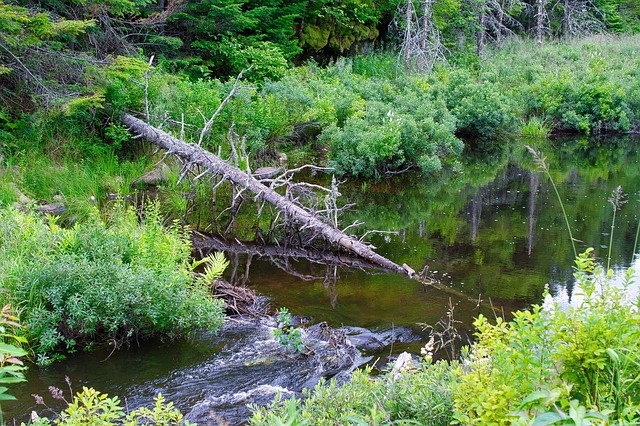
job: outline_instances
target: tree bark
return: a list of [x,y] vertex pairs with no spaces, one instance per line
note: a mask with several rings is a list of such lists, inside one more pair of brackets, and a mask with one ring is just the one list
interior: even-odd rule
[[413,0],[407,0],[406,19],[406,23],[405,38],[404,42],[405,46],[405,56],[406,74],[409,75],[411,71],[411,60],[412,42],[413,44],[412,35],[412,30],[411,26],[413,15]]
[[485,5],[483,4],[479,14],[478,21],[479,27],[477,31],[477,53],[478,57],[482,59],[484,55],[485,45],[486,20]]
[[374,252],[369,246],[337,229],[327,224],[311,213],[260,182],[250,175],[227,163],[217,156],[197,145],[185,143],[129,114],[124,114],[122,120],[129,130],[155,144],[169,154],[175,155],[190,164],[197,164],[214,174],[220,175],[234,184],[241,186],[254,193],[257,197],[273,205],[296,222],[319,233],[328,241],[388,270],[411,275],[407,270],[388,259]]
[[542,47],[543,41],[544,26],[545,4],[545,0],[537,0],[536,26],[536,45],[538,48]]

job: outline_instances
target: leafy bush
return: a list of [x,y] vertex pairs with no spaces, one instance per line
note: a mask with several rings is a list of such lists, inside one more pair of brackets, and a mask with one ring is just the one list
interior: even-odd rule
[[250,425],[275,425],[294,420],[296,424],[334,425],[355,423],[366,424],[380,424],[384,422],[397,424],[448,425],[451,419],[452,403],[451,383],[454,377],[448,363],[438,363],[431,365],[425,364],[416,369],[395,377],[391,372],[376,379],[371,379],[368,370],[357,370],[349,381],[340,387],[334,379],[328,383],[322,381],[311,391],[307,389],[304,400],[291,399],[287,401],[276,399],[270,407],[251,407],[254,412]]
[[615,288],[611,281],[612,272],[605,274],[589,255],[589,251],[578,256],[576,279],[582,291],[580,306],[562,310],[551,301],[545,302],[545,307],[535,306],[532,310],[515,313],[514,320],[508,323],[500,320],[493,326],[482,316],[476,322],[478,342],[474,345],[466,367],[459,371],[459,382],[454,391],[455,408],[454,419],[465,424],[511,424],[516,421],[526,424],[537,417],[563,419],[568,412],[580,412],[593,418],[606,418],[628,424],[640,419],[640,381],[636,374],[640,365],[639,344],[640,332],[637,300],[629,301],[627,288],[633,271],[629,270],[623,288]]
[[500,84],[495,84],[490,81],[479,81],[472,73],[465,69],[450,71],[446,86],[442,89],[449,109],[456,119],[456,126],[458,132],[474,135],[478,135],[486,138],[493,137],[500,132],[509,132],[514,129],[516,114],[514,99],[509,97]]
[[50,219],[48,225],[43,219],[9,210],[1,210],[0,243],[3,247],[0,263],[6,272],[6,285],[12,297],[25,303],[21,315],[29,341],[40,362],[47,363],[64,351],[73,351],[110,343],[117,347],[135,338],[158,334],[174,337],[182,336],[195,328],[218,329],[222,320],[222,304],[210,297],[206,283],[193,280],[189,240],[185,230],[177,225],[165,229],[155,206],[146,211],[143,223],[139,224],[134,210],[121,209],[113,214],[112,224],[107,224],[96,214],[90,222],[63,229]]
[[[142,407],[126,413],[118,397],[110,397],[91,388],[83,387],[83,391],[74,396],[66,409],[62,411],[54,421],[32,414],[33,421],[29,424],[36,426],[55,425],[75,425],[90,424],[107,426],[112,425],[121,425],[134,426],[142,424],[151,425],[191,425],[193,424],[183,419],[183,415],[175,408],[171,402],[166,403],[164,397],[159,393],[152,408]],[[58,394],[54,397],[65,398]],[[61,392],[55,388],[53,392]]]

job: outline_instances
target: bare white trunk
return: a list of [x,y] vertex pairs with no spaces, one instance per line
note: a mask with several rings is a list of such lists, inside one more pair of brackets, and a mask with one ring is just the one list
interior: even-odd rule
[[536,45],[538,48],[542,47],[543,41],[544,27],[545,5],[545,0],[537,0],[536,26]]

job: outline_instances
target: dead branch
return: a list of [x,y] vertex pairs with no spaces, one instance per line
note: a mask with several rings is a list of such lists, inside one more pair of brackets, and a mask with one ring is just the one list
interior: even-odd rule
[[241,87],[239,84],[244,74],[254,66],[250,66],[250,67],[241,71],[238,75],[230,92],[221,103],[213,114],[208,121],[206,121],[199,138],[198,145],[201,145],[205,135],[209,132],[214,122],[216,117],[219,115],[223,108],[238,91]]

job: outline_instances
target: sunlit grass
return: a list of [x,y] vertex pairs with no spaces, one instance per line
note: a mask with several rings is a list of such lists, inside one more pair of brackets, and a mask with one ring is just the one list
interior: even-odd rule
[[544,138],[548,137],[551,133],[552,128],[544,119],[536,116],[532,116],[527,120],[523,120],[520,125],[520,135],[530,138]]
[[67,215],[71,216],[88,217],[96,204],[102,203],[112,193],[121,197],[132,193],[131,182],[144,173],[147,166],[145,159],[137,162],[127,161],[121,161],[114,155],[104,155],[78,162],[70,159],[64,159],[59,162],[53,160],[42,154],[20,158],[19,173],[5,173],[0,176],[0,203],[7,205],[16,201],[16,196],[11,184],[15,184],[23,193],[35,201],[41,200],[48,202],[59,201],[64,203],[68,210]]

